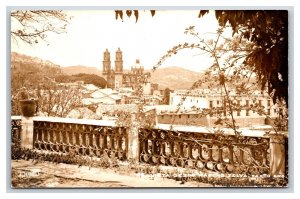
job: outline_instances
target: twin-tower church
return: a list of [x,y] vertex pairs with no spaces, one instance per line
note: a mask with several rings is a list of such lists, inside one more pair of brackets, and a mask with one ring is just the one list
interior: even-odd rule
[[107,82],[107,88],[117,89],[123,87],[130,87],[134,89],[138,86],[137,81],[140,76],[144,75],[148,77],[150,77],[150,73],[144,73],[144,68],[140,63],[139,59],[137,59],[135,64],[132,66],[130,71],[126,73],[123,70],[123,57],[122,52],[119,47],[116,52],[115,59],[115,65],[114,69],[112,68],[110,56],[110,52],[106,49],[103,55],[103,71],[102,73]]

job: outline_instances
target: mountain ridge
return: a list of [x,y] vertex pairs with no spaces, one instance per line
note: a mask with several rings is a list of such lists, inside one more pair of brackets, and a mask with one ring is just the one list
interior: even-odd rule
[[171,67],[167,67],[159,68],[153,72],[151,74],[150,82],[154,83],[158,83],[160,88],[163,89],[167,88],[172,89],[187,89],[191,87],[194,83],[195,82],[200,79],[203,74],[203,73],[193,71],[182,67],[176,66],[169,66]]
[[[145,72],[150,72],[151,76],[149,80],[151,83],[155,83],[159,84],[159,88],[162,89],[168,88],[171,89],[187,89],[191,87],[195,81],[199,80],[203,73],[196,72],[183,67],[175,66],[170,66],[168,67],[162,67],[155,70],[154,72],[149,69],[145,70]],[[63,67],[48,60],[44,60],[37,57],[33,57],[15,52],[11,52],[11,61],[12,65],[17,64],[18,66],[21,62],[23,66],[24,64],[29,65],[41,66],[41,69],[47,66],[59,69],[63,74],[70,75],[75,75],[81,73],[90,74],[94,74],[103,77],[102,70],[96,67],[79,65]],[[125,74],[131,71],[127,69],[124,69]]]

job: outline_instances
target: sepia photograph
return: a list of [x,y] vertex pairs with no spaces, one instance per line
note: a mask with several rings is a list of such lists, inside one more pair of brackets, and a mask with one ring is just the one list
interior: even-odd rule
[[125,8],[116,10],[84,9],[79,10],[23,9],[9,9],[10,39],[10,88],[11,116],[10,154],[11,180],[10,185],[12,189],[53,188],[244,188],[252,187],[275,188],[289,188],[289,92],[289,40],[289,10],[262,10],[136,9]]

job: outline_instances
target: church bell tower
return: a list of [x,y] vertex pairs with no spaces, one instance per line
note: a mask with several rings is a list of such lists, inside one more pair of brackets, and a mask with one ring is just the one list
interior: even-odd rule
[[122,52],[119,47],[117,51],[116,50],[115,63],[115,88],[119,88],[123,86],[123,65]]
[[110,53],[107,48],[106,50],[103,54],[103,69],[102,73],[105,78],[110,72],[111,70],[111,68]]
[[123,63],[122,56],[122,52],[119,47],[117,51],[116,50],[115,65],[115,72],[118,73],[123,73]]

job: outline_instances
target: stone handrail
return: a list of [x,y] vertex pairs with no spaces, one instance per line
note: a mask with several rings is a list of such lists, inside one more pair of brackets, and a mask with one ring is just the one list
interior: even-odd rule
[[[136,162],[142,162],[147,164],[186,167],[196,169],[228,173],[269,174],[273,176],[285,174],[285,169],[287,154],[287,137],[280,134],[265,135],[260,133],[252,134],[248,132],[242,133],[242,136],[236,137],[230,133],[226,134],[217,134],[205,128],[194,127],[174,126],[158,124],[152,129],[146,129],[133,125],[133,127],[121,127],[116,125],[115,121],[105,120],[94,120],[44,117],[30,117],[12,116],[12,135],[17,131],[20,135],[20,143],[23,148],[44,150],[48,151],[66,153],[74,153],[78,155],[82,155],[96,157],[101,157],[105,152],[109,157],[113,156],[121,160],[126,160],[130,159]],[[134,114],[131,121],[135,122]]]

